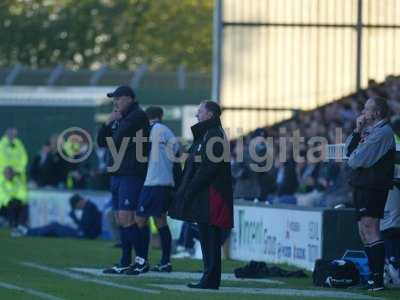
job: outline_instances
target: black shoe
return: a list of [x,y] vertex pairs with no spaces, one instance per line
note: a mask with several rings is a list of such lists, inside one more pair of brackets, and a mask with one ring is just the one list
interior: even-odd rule
[[148,272],[150,268],[149,264],[146,260],[137,257],[135,261],[135,264],[131,266],[126,270],[125,269],[124,274],[129,275],[137,275],[142,274]]
[[201,283],[190,283],[186,285],[188,286],[187,287],[195,289],[205,289],[218,290],[219,288],[219,287],[207,285],[205,285]]
[[368,286],[368,291],[373,291],[373,292],[385,290],[383,279],[383,275],[379,274],[373,274],[371,278],[373,279],[368,280],[367,284]]
[[129,266],[122,266],[119,264],[117,264],[110,268],[108,268],[103,270],[103,274],[124,274],[124,273],[128,268],[129,270]]
[[168,264],[159,264],[155,266],[151,269],[151,271],[156,272],[165,272],[169,273],[172,272],[172,267],[171,263],[166,263]]

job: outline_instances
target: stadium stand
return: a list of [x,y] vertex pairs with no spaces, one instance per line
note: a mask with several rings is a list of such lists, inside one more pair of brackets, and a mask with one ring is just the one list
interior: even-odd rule
[[[236,173],[235,188],[236,198],[251,200],[267,201],[276,204],[280,203],[319,207],[332,207],[342,204],[347,207],[351,206],[351,192],[346,181],[346,175],[347,167],[342,163],[328,161],[316,163],[286,163],[280,166],[276,164],[270,171],[257,173],[247,169],[248,163],[234,163],[233,169]],[[356,118],[360,113],[364,103],[369,97],[382,96],[388,99],[391,110],[391,117],[400,114],[400,77],[388,76],[384,83],[378,84],[373,80],[369,80],[369,87],[356,94],[352,94],[310,111],[300,112],[294,117],[269,127],[259,128],[244,137],[244,148],[240,145],[236,147],[238,140],[232,142],[234,158],[243,154],[237,151],[248,153],[251,140],[260,136],[274,137],[274,149],[277,154],[280,134],[285,128],[287,136],[292,136],[297,129],[300,135],[306,139],[300,152],[303,156],[311,147],[306,143],[313,137],[318,136],[325,137],[330,144],[337,143],[335,130],[338,128],[342,130],[342,141],[346,138],[352,130]],[[281,191],[286,186],[290,186],[293,189]],[[287,174],[282,179],[280,174]],[[248,185],[253,186],[250,190]]]

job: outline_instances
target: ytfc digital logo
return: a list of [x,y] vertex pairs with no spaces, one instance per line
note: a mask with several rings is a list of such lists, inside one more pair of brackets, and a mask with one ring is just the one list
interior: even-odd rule
[[[251,139],[247,145],[244,141],[244,135],[235,140],[234,156],[227,136],[210,138],[199,144],[194,154],[194,162],[201,162],[204,158],[214,163],[229,162],[234,159],[236,163],[244,162],[249,154],[249,162],[248,167],[255,172],[269,172],[277,163],[282,164],[292,159],[297,163],[315,163],[331,161],[341,162],[346,158],[341,128],[336,128],[335,144],[328,144],[327,137],[315,136],[308,139],[300,135],[300,130],[294,131],[292,137],[285,131],[280,132],[280,136],[266,137],[259,136]],[[162,131],[146,136],[142,130],[138,130],[134,136],[106,136],[103,145],[108,149],[110,158],[107,172],[114,172],[118,170],[126,155],[135,155],[134,159],[141,163],[147,163],[150,157],[146,155],[149,144],[158,146],[151,146],[151,160],[158,163],[161,154],[173,162],[183,162],[187,156],[185,151],[179,151],[186,142],[182,137],[175,137],[165,142]],[[57,147],[59,153],[63,159],[71,163],[80,163],[89,157],[93,149],[93,142],[89,133],[84,129],[77,127],[70,127],[62,132],[58,139]],[[128,152],[133,146],[135,151]],[[177,155],[178,151],[183,155]]]
[[63,159],[71,163],[79,163],[85,161],[90,155],[93,149],[93,142],[91,137],[89,133],[83,129],[78,127],[72,127],[63,131],[59,136],[57,140],[57,148],[58,152]]

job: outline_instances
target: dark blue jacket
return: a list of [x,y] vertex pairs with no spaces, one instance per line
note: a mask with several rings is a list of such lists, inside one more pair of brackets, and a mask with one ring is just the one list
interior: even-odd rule
[[71,217],[77,225],[80,232],[82,232],[84,237],[90,239],[94,239],[98,237],[101,233],[102,221],[102,217],[101,212],[97,209],[96,205],[89,201],[87,201],[83,209],[82,217],[79,221],[75,214],[73,210],[70,215]]
[[[144,111],[139,106],[137,102],[134,102],[129,109],[123,116],[121,120],[115,121],[108,125],[103,124],[99,130],[97,140],[99,147],[104,147],[108,148],[106,141],[106,137],[111,137],[118,151],[124,138],[129,138],[130,140],[125,154],[119,167],[115,172],[110,172],[110,175],[137,176],[141,177],[144,180],[146,176],[147,166],[147,162],[140,162],[138,159],[138,154],[147,159],[148,153],[149,143],[145,143],[141,145],[141,153],[137,153],[136,144],[132,139],[140,132],[142,132],[142,136],[148,139],[149,137],[150,127],[148,119]],[[113,159],[110,151],[108,151],[108,166],[113,166]]]

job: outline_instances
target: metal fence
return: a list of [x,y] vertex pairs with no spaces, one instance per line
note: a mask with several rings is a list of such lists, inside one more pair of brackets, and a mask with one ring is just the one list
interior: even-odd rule
[[145,64],[134,70],[114,70],[105,65],[96,70],[72,70],[66,68],[61,64],[49,69],[30,69],[18,64],[11,67],[0,69],[0,85],[9,86],[16,86],[20,85],[33,86],[115,86],[123,84],[129,85],[135,88],[140,88],[144,89],[149,88],[166,88],[179,90],[198,89],[211,89],[211,78],[209,74],[193,72],[188,71],[183,65],[176,70],[168,71],[157,71],[149,70]]
[[[216,0],[214,20],[214,46],[213,97],[219,100],[226,109],[224,120],[227,127],[240,125],[245,131],[260,126],[273,123],[291,116],[293,109],[311,109],[347,95],[367,86],[369,78],[381,82],[389,75],[396,75],[400,73],[400,1],[394,0]],[[281,111],[272,110],[277,108]]]

